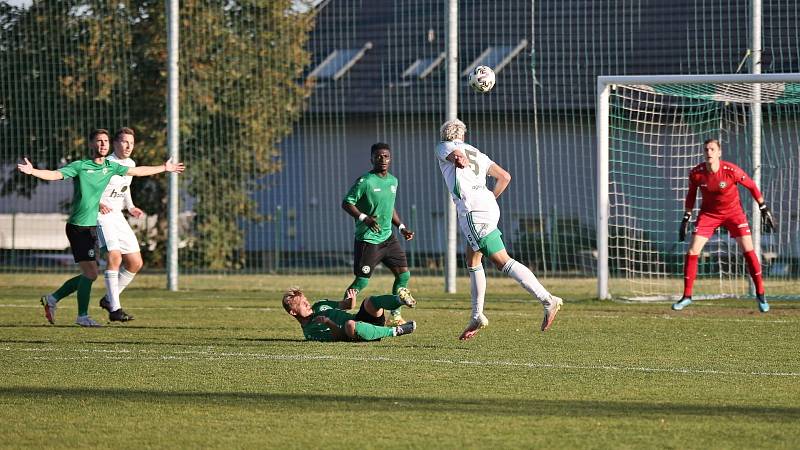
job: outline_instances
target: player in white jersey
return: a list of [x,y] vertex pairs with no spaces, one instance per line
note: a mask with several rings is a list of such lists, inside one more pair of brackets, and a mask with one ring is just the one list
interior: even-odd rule
[[[122,211],[128,211],[134,218],[144,215],[143,211],[134,205],[130,191],[132,176],[113,176],[101,197],[98,219],[98,239],[101,247],[106,249],[108,262],[105,274],[106,295],[100,301],[100,306],[109,311],[109,320],[122,322],[133,320],[133,316],[125,312],[121,307],[119,295],[132,280],[143,264],[137,238]],[[122,127],[116,134],[113,141],[114,153],[106,159],[128,167],[135,167],[135,161],[130,158],[135,142],[134,130]]]
[[[526,266],[509,257],[502,240],[502,234],[497,227],[500,216],[499,207],[496,200],[510,183],[511,175],[477,148],[464,142],[467,126],[457,118],[444,123],[440,130],[442,142],[437,145],[436,150],[439,166],[451,197],[456,206],[458,222],[463,236],[467,242],[466,251],[467,266],[470,276],[472,303],[471,321],[459,338],[463,340],[469,339],[489,323],[483,312],[486,284],[486,279],[481,260],[484,254],[505,274],[517,281],[524,289],[537,298],[544,308],[544,317],[541,327],[542,332],[549,329],[562,305],[562,299],[549,293]],[[493,191],[486,186],[486,176],[493,176],[496,181]]]

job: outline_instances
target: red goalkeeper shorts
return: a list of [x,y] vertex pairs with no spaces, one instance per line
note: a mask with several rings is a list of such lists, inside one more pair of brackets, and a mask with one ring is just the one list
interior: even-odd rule
[[721,226],[725,227],[728,231],[731,237],[738,237],[750,235],[751,231],[746,216],[743,211],[739,210],[738,212],[728,213],[723,215],[701,212],[698,216],[695,226],[695,234],[703,237],[710,238],[716,229]]

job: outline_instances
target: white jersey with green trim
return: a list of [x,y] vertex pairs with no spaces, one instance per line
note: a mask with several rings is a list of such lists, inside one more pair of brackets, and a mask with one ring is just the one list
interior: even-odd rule
[[[124,176],[114,175],[110,180],[101,197],[100,203],[110,208],[112,212],[121,214],[123,210],[131,210],[134,206],[130,191],[130,187],[132,180],[132,176]],[[116,157],[116,155],[112,154],[105,159],[129,167],[135,167],[136,165],[134,160],[130,158],[121,159]],[[97,219],[102,219],[105,214],[99,214]]]
[[[494,162],[477,148],[461,141],[443,141],[438,144],[436,149],[439,166],[448,189],[456,206],[459,216],[465,216],[469,213],[474,213],[486,219],[499,219],[499,207],[492,191],[487,188],[486,179],[489,168]],[[469,165],[462,169],[456,168],[454,164],[446,159],[448,155],[456,150],[461,150],[468,160]]]

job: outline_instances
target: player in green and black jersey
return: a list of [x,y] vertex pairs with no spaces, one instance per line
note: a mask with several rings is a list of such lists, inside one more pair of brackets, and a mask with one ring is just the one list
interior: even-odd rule
[[306,340],[327,342],[334,341],[375,341],[385,337],[394,337],[413,332],[416,328],[416,322],[410,321],[398,326],[386,327],[383,309],[394,309],[404,306],[414,307],[416,302],[407,288],[400,288],[397,295],[384,295],[368,297],[361,305],[357,314],[347,312],[354,307],[357,293],[356,289],[348,289],[343,300],[339,301],[329,300],[319,300],[312,305],[298,287],[292,287],[284,295],[282,301],[284,309],[299,322]]
[[[388,144],[376,143],[371,148],[371,161],[373,169],[358,178],[347,193],[342,203],[342,208],[355,219],[354,263],[353,268],[355,279],[347,289],[353,289],[359,292],[366,288],[375,266],[381,262],[394,273],[395,277],[392,293],[397,294],[399,289],[407,287],[410,276],[406,254],[393,234],[391,226],[396,225],[406,241],[414,238],[414,232],[406,228],[395,209],[395,203],[398,185],[398,179],[388,172],[391,159],[391,150]],[[391,325],[400,325],[405,322],[401,317],[399,308],[391,310]]]

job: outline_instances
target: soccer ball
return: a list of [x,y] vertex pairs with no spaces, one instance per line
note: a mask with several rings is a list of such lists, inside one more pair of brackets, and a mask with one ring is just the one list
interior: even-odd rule
[[481,93],[487,93],[495,86],[495,73],[489,66],[477,66],[470,72],[468,80],[471,88],[475,91]]

